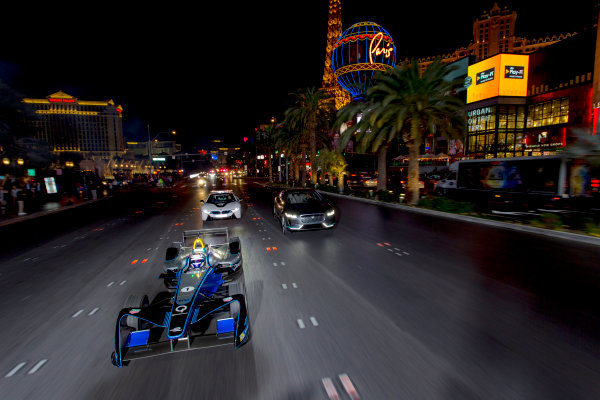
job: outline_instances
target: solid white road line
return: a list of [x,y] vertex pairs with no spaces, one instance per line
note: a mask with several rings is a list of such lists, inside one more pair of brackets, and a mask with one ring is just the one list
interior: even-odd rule
[[319,325],[315,317],[310,317],[310,320],[313,325],[313,326],[317,326]]
[[305,325],[302,319],[298,319],[297,322],[300,328],[303,329],[305,328]]
[[25,365],[26,365],[26,362],[22,362],[16,366],[6,375],[4,376],[7,378],[12,376],[16,373]]
[[358,400],[360,399],[358,394],[355,388],[347,374],[344,374],[346,373],[338,375],[338,376],[346,392],[350,397],[353,400]]
[[83,313],[84,310],[82,309],[76,312],[76,313],[72,315],[72,318],[76,318],[78,316],[82,313]]
[[335,388],[331,379],[327,377],[326,378],[322,378],[322,383],[330,400],[339,400],[340,398]]
[[40,361],[28,372],[29,375],[33,374],[39,370],[48,360],[46,359],[44,359]]

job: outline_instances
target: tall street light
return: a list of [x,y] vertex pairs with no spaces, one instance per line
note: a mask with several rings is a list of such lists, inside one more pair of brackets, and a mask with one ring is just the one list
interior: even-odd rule
[[173,135],[177,135],[175,130],[169,131],[164,131],[158,132],[154,138],[150,139],[151,134],[150,133],[150,127],[148,123],[147,127],[148,139],[148,155],[150,166],[150,171],[151,177],[153,174],[152,151],[152,142],[157,140],[158,136],[164,133],[168,133]]

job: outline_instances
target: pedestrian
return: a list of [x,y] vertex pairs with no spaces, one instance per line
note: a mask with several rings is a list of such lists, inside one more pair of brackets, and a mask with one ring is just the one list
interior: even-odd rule
[[95,182],[96,181],[90,180],[88,186],[90,190],[91,194],[92,200],[96,200],[97,198],[97,186]]
[[16,184],[13,184],[10,191],[10,203],[9,214],[12,215],[17,215],[17,199],[19,191],[19,190]]

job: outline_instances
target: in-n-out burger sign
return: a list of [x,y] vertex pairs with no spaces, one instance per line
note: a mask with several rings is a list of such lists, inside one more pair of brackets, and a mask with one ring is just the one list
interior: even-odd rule
[[389,58],[394,49],[390,47],[389,48],[390,44],[388,42],[385,48],[383,47],[382,42],[384,37],[382,32],[378,32],[373,38],[370,43],[369,48],[369,59],[371,64],[374,64],[373,57],[373,53],[375,56],[379,56],[383,54],[385,58]]
[[477,85],[490,81],[494,80],[495,74],[495,68],[493,68],[483,71],[482,71],[476,74],[476,83]]

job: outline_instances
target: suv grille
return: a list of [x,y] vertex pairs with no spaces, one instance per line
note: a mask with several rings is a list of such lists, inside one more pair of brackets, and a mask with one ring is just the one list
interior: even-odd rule
[[319,214],[300,215],[300,222],[303,224],[308,224],[321,223],[325,221],[325,215],[321,213]]

